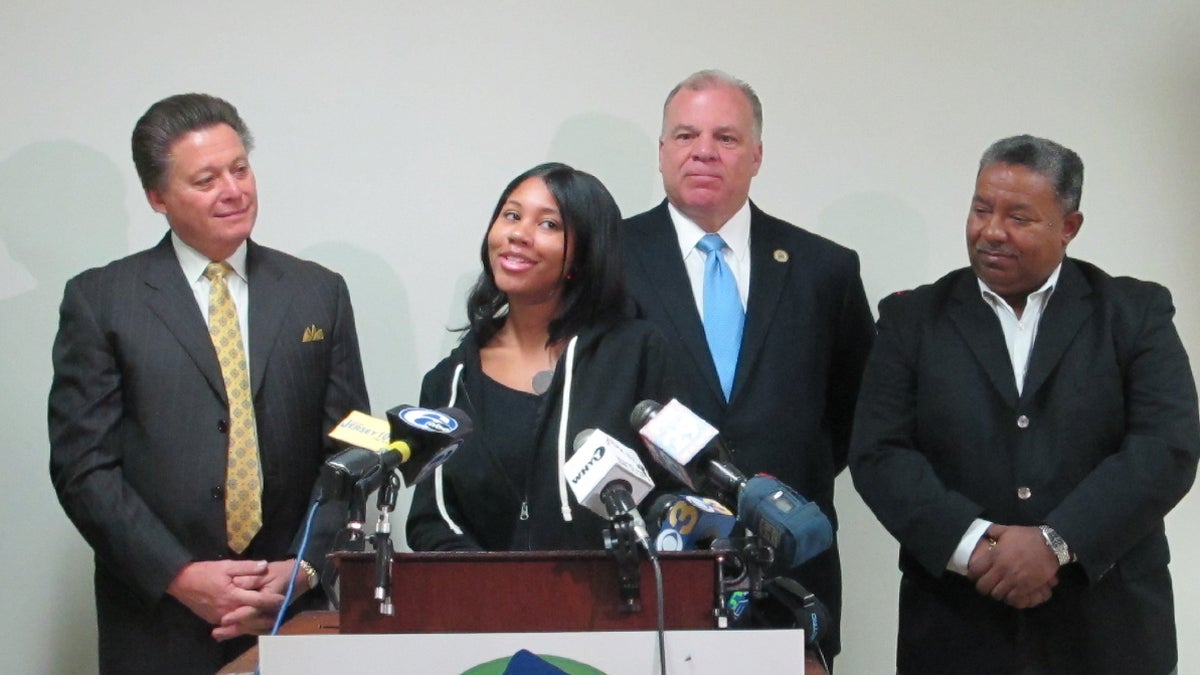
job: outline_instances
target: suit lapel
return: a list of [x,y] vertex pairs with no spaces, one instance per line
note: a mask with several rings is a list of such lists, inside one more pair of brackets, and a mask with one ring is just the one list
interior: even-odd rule
[[664,201],[651,212],[644,231],[639,234],[639,245],[632,250],[648,279],[650,291],[659,295],[660,303],[687,353],[693,361],[697,372],[702,373],[713,395],[720,401],[725,402],[714,363],[706,341],[703,326],[680,253],[679,242],[666,205]]
[[1057,286],[1043,312],[1028,365],[1022,398],[1030,397],[1043,385],[1064,354],[1083,323],[1093,313],[1093,306],[1083,300],[1091,293],[1091,288],[1076,265],[1068,259],[1064,259]]
[[994,312],[986,303],[981,296],[976,277],[968,267],[960,277],[954,288],[952,304],[948,313],[951,320],[1005,402],[1015,408],[1018,398],[1013,369],[999,321]]
[[[797,252],[787,251],[782,233],[765,221],[762,213],[751,202],[751,230],[750,235],[751,275],[746,317],[735,378],[732,397],[736,397],[745,380],[760,356],[788,275]],[[782,251],[786,255],[780,256],[776,253]]]
[[185,279],[168,234],[150,253],[144,276],[144,281],[149,290],[147,303],[188,354],[216,394],[225,402],[225,386],[213,344],[189,282]]
[[[262,249],[252,242],[248,242],[247,259],[247,274],[249,281],[249,361],[252,395],[256,397],[263,383],[267,364],[291,303],[293,294],[286,291],[287,281],[282,269],[275,265],[269,256],[264,254]],[[302,336],[298,335],[294,337],[298,342]]]

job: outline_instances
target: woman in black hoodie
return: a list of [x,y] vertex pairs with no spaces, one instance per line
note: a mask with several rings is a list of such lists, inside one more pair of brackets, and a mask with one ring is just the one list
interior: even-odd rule
[[[415,550],[558,550],[603,548],[602,530],[608,523],[578,504],[568,489],[563,467],[575,436],[584,429],[600,429],[639,452],[642,447],[627,418],[635,404],[648,398],[664,402],[672,397],[666,341],[651,324],[629,318],[617,238],[621,222],[619,207],[597,178],[562,164],[552,163],[537,166],[512,180],[500,197],[480,250],[483,270],[467,301],[469,325],[459,346],[424,377],[420,398],[422,407],[454,406],[465,410],[475,422],[474,434],[429,480],[417,485],[407,523],[408,544]],[[640,453],[660,487],[670,478]]]

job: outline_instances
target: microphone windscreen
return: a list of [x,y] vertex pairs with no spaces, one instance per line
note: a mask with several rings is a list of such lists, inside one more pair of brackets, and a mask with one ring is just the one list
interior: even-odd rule
[[656,528],[660,526],[662,521],[667,515],[672,506],[682,498],[681,495],[673,493],[664,493],[659,495],[645,512],[648,517]]
[[777,561],[794,568],[830,548],[833,540],[832,524],[816,503],[807,500],[793,489],[772,476],[760,474],[748,480],[738,496],[738,518],[747,527],[776,549]]
[[572,447],[574,451],[578,451],[582,447],[589,442],[590,436],[598,430],[591,428],[587,428],[578,432],[573,441]]
[[630,423],[635,431],[639,430],[655,415],[661,410],[662,405],[655,401],[647,399],[642,401],[635,405],[630,415]]

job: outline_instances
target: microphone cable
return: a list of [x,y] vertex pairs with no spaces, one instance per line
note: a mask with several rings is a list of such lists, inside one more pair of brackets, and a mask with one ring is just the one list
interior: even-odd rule
[[291,577],[288,584],[282,608],[278,614],[274,625],[269,635],[273,636],[277,634],[282,624],[286,609],[290,606],[294,593],[296,577],[300,566],[300,562],[307,547],[312,526],[319,503],[314,501],[308,512],[305,523],[305,527],[299,548],[296,555],[293,565]]
[[[277,636],[287,609],[290,605],[294,594],[296,576],[300,568],[300,562],[307,547],[315,515],[320,502],[314,499],[305,520],[305,526],[300,545],[294,560],[291,575],[286,591],[283,603],[278,613],[274,624],[268,636]],[[260,663],[256,663],[254,671],[255,675],[260,675]]]
[[665,621],[663,576],[658,556],[652,552],[648,552],[648,557],[653,567],[655,578],[655,583],[657,606],[657,630],[658,650],[660,669],[660,675],[667,675],[665,651]]

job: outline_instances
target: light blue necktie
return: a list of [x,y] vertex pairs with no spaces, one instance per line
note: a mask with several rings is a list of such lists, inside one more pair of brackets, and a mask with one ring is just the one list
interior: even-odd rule
[[705,273],[703,291],[703,321],[706,337],[726,400],[730,399],[743,330],[744,313],[735,278],[722,253],[726,243],[718,234],[707,234],[697,243],[697,248],[706,253]]

